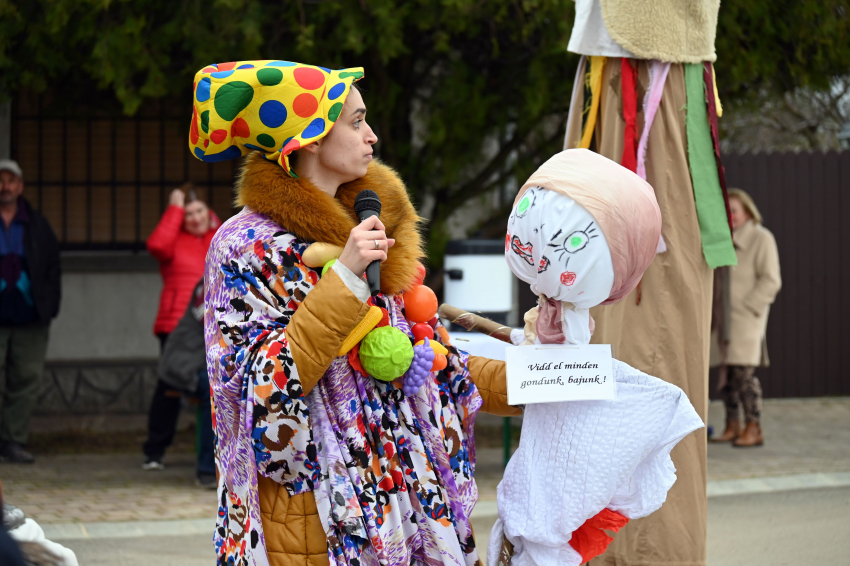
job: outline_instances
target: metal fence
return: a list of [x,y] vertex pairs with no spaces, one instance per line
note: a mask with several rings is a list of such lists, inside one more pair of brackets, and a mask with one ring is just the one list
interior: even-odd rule
[[48,218],[65,250],[140,250],[167,205],[169,191],[188,181],[194,183],[198,196],[207,201],[223,220],[231,215],[232,184],[236,161],[208,164],[195,159],[188,150],[188,134],[191,106],[163,102],[149,104],[134,117],[88,109],[85,114],[57,112],[47,108],[43,96],[19,96],[12,105],[12,154],[24,171],[26,198]]
[[850,224],[846,220],[850,215],[850,152],[784,153],[729,155],[723,157],[728,187],[742,188],[752,196],[764,218],[764,224],[775,236],[779,251],[783,287],[772,307],[768,325],[767,340],[771,366],[757,370],[766,397],[800,397],[834,395],[850,395]]
[[[42,97],[20,97],[14,102],[12,117],[12,153],[24,170],[27,198],[49,218],[65,250],[141,249],[165,208],[170,190],[190,180],[223,220],[232,214],[231,197],[236,161],[207,164],[192,158],[187,147],[189,107],[165,103],[148,105],[134,118],[102,114],[58,115],[45,111]],[[850,152],[832,153],[784,153],[727,155],[723,157],[728,185],[746,190],[753,196],[779,246],[783,286],[769,318],[768,342],[772,366],[758,370],[767,398],[850,394],[850,224],[842,221],[850,216]],[[521,294],[520,307],[529,307],[535,298]]]
[[[775,236],[779,250],[783,287],[771,309],[767,333],[770,366],[757,371],[766,397],[802,397],[850,394],[850,222],[845,221],[850,215],[850,151],[839,153],[785,153],[725,155],[723,159],[728,187],[742,188],[752,196],[764,218],[764,224]],[[522,313],[536,303],[526,284],[520,284],[520,306]],[[712,371],[710,396],[717,399],[716,376]]]

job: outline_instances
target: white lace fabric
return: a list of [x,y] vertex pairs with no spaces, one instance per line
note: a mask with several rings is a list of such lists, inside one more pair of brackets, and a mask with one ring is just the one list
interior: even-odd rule
[[520,445],[510,461],[498,489],[499,519],[491,535],[487,558],[494,564],[504,533],[514,546],[513,566],[579,566],[582,558],[569,544],[573,532],[587,520],[607,508],[633,519],[645,516],[660,508],[676,479],[675,468],[669,454],[673,447],[686,435],[704,426],[702,421],[681,389],[615,360],[614,367],[617,395],[616,400],[534,404],[526,406]]

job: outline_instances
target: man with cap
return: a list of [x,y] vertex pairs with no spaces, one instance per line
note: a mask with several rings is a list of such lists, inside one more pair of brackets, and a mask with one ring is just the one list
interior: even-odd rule
[[0,461],[15,463],[32,463],[35,459],[25,448],[29,432],[29,423],[41,382],[47,346],[49,323],[58,314],[61,291],[59,246],[55,235],[48,222],[22,195],[24,184],[22,170],[14,160],[0,160],[0,299],[0,363],[4,377],[0,384]]

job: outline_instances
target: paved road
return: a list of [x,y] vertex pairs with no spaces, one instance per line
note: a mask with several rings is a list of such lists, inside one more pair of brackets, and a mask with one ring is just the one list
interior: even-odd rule
[[[850,487],[843,488],[803,490],[712,498],[709,503],[708,536],[709,553],[707,566],[842,566],[850,564]],[[81,566],[94,566],[120,564],[124,566],[139,566],[153,564],[160,566],[210,566],[215,563],[210,535],[194,535],[189,537],[121,538],[64,541],[65,545],[75,550]],[[478,519],[474,524],[480,549],[486,548],[486,537],[492,524],[492,519]]]
[[832,566],[845,566],[850,564],[850,488],[845,488],[793,491],[714,498],[710,500],[708,522],[709,566],[801,566],[805,565]]
[[[850,398],[766,400],[763,412],[766,446],[747,450],[712,444],[708,448],[709,507],[709,566],[773,566],[784,565],[850,566]],[[148,564],[189,566],[214,564],[210,530],[195,524],[213,520],[216,507],[214,492],[193,487],[193,455],[175,450],[166,457],[167,470],[160,472],[141,472],[137,445],[142,441],[133,437],[132,452],[87,449],[76,452],[52,449],[41,452],[35,466],[0,465],[5,497],[43,525],[51,537],[78,551],[81,566],[106,564],[137,565]],[[484,550],[495,512],[495,488],[502,476],[501,449],[484,444],[478,451],[477,477],[481,498],[473,524],[480,549]],[[493,418],[490,423],[481,416],[482,431],[499,438],[501,421]],[[723,423],[722,405],[711,403],[708,421],[717,427]],[[841,486],[790,492],[804,485],[811,488],[826,486]]]
[[197,535],[186,537],[164,537],[116,538],[63,541],[58,541],[76,552],[80,566],[148,566],[152,565],[163,566],[214,566],[216,561],[212,543],[212,534],[203,536]]
[[[194,486],[194,459],[191,453],[172,451],[165,456],[166,470],[159,472],[144,472],[139,468],[142,460],[137,441],[130,453],[86,451],[74,453],[58,453],[57,447],[39,454],[35,466],[16,466],[0,464],[4,495],[8,502],[19,506],[32,518],[42,524],[184,520],[214,517],[217,507],[214,492],[201,490]],[[830,473],[850,473],[850,398],[765,400],[763,415],[766,445],[755,449],[737,449],[727,445],[710,444],[708,448],[708,480],[712,482],[795,474]],[[502,449],[488,446],[487,438],[501,438],[501,419],[481,414],[476,423],[477,435],[482,444],[477,451],[478,460],[476,475],[481,501],[495,501],[496,487],[502,476]],[[709,421],[718,427],[723,420],[722,405],[711,403]],[[114,436],[133,436],[123,432]]]

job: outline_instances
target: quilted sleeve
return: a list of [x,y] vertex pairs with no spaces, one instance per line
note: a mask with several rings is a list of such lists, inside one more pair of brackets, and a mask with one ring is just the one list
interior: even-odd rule
[[309,392],[323,375],[337,355],[344,340],[365,316],[370,307],[351,292],[336,271],[329,269],[327,273],[294,313],[287,328],[289,345],[305,394]]
[[476,356],[470,356],[468,363],[469,374],[483,400],[482,411],[500,416],[519,416],[523,414],[520,407],[508,405],[507,400],[506,367],[505,362]]

